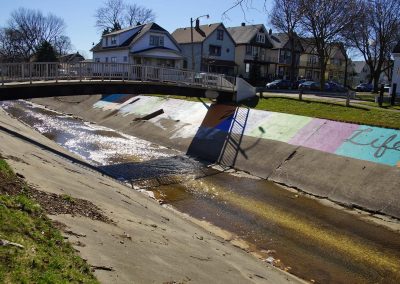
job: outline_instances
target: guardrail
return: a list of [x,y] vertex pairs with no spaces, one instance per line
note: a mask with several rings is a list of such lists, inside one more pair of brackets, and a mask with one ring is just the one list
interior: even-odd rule
[[1,86],[11,83],[24,82],[47,81],[51,80],[55,82],[69,80],[77,80],[81,81],[86,80],[117,81],[137,81],[160,82],[170,83],[180,85],[198,86],[212,89],[234,91],[236,81],[235,77],[226,76],[222,74],[217,74],[177,69],[159,67],[142,65],[136,65],[124,63],[108,63],[86,62],[78,63],[0,63],[0,78]]

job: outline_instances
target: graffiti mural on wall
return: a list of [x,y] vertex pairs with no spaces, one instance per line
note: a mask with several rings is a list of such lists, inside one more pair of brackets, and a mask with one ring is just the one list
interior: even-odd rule
[[[246,125],[243,134],[251,137],[274,140],[348,157],[394,166],[400,167],[400,131],[398,130],[352,124],[288,114],[263,111],[251,109],[248,114]],[[105,97],[94,105],[95,108],[117,111],[122,115],[132,114],[138,116],[143,116],[163,108],[164,113],[150,120],[153,123],[163,129],[163,120],[168,119],[176,122],[171,138],[190,138],[201,133],[208,133],[207,138],[212,139],[212,134],[218,131],[237,131],[230,128],[232,121],[232,114],[234,110],[231,106],[213,106],[209,104],[156,97],[115,95]],[[209,113],[211,108],[213,115]]]

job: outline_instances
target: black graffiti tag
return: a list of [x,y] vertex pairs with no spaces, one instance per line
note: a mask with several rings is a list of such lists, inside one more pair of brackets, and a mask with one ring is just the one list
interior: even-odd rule
[[[376,138],[366,143],[357,142],[356,140],[361,134],[368,133],[372,132],[374,130],[371,128],[366,128],[368,129],[356,130],[352,137],[343,141],[351,143],[360,146],[369,146],[376,149],[376,152],[374,153],[374,157],[379,158],[383,156],[386,152],[388,150],[400,151],[400,140],[393,142],[395,141],[398,135],[394,134],[390,136],[385,140],[382,143],[381,138]],[[392,146],[388,145],[391,143],[394,142]]]

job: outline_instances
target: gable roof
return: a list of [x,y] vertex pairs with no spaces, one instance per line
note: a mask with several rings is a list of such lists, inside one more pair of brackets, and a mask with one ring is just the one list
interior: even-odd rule
[[311,38],[300,38],[300,41],[304,49],[304,52],[308,54],[317,54],[315,46],[315,39]]
[[[273,46],[273,49],[288,49],[290,48],[289,37],[286,33],[271,33],[273,34],[268,34],[269,39]],[[304,48],[302,45],[301,38],[296,35],[295,36],[295,50],[297,50],[297,52],[304,52]]]
[[[221,23],[213,23],[215,24],[203,25],[199,26],[201,30],[205,33],[206,36],[204,37],[193,28],[193,43],[201,43],[218,28],[221,27],[225,30],[227,31],[223,24]],[[175,30],[172,34],[172,37],[180,44],[184,44],[191,43],[191,29],[190,27],[187,27],[183,28],[179,28]],[[231,38],[233,40],[229,32],[227,32],[228,34]]]
[[393,53],[400,53],[400,40],[395,47],[393,51]]
[[264,29],[265,31],[265,28],[263,24],[259,24],[255,25],[251,25],[232,27],[228,27],[227,29],[229,33],[230,33],[236,44],[246,44],[250,42],[257,34],[260,29]]
[[365,66],[366,64],[366,62],[364,61],[353,61],[352,64],[353,62],[353,67],[355,72],[357,73],[361,73],[361,72]]
[[[110,36],[117,35],[136,29],[136,30],[131,37],[129,37],[126,41],[121,44],[117,46],[113,46],[103,47],[102,45],[102,41],[101,41],[92,48],[91,51],[98,52],[98,51],[116,49],[123,49],[132,45],[135,43],[146,34],[150,30],[162,32],[169,35],[168,31],[167,31],[163,28],[157,24],[153,22],[150,23],[136,26],[134,26],[130,27],[103,35],[102,38],[106,36]],[[170,37],[174,42],[177,46],[179,50],[180,49],[178,45],[174,39],[170,36]]]
[[67,63],[72,61],[76,58],[80,61],[86,60],[85,59],[81,54],[80,56],[79,52],[75,52],[77,53],[68,54],[60,56],[59,59],[60,62],[64,62]]

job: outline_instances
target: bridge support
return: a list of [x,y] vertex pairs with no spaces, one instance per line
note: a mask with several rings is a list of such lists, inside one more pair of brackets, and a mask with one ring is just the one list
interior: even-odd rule
[[236,102],[238,102],[255,97],[256,95],[256,88],[254,87],[242,78],[238,77],[236,79]]

